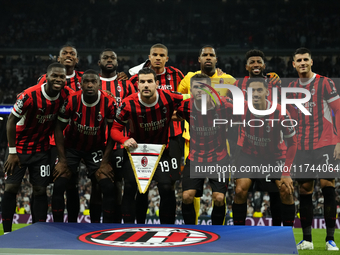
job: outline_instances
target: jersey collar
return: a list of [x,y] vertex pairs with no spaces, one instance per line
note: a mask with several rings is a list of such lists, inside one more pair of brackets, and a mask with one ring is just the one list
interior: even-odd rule
[[299,84],[303,86],[305,86],[309,84],[315,79],[316,75],[316,73],[314,73],[313,77],[308,80],[304,82],[301,81],[301,77],[299,80]]
[[108,82],[116,80],[117,76],[116,74],[115,76],[110,78],[106,78],[100,77],[100,80],[105,81],[110,81]]
[[90,104],[86,103],[84,99],[83,98],[83,94],[81,95],[81,99],[83,104],[88,107],[92,107],[96,105],[97,105],[100,100],[101,95],[101,91],[99,89],[98,91],[98,97],[96,101],[94,103]]
[[70,76],[66,75],[66,79],[69,79],[75,77],[75,70],[74,70],[72,75],[68,75]]
[[45,83],[41,85],[41,88],[43,96],[50,101],[54,101],[58,99],[60,95],[60,93],[57,94],[57,96],[53,97],[48,96],[45,90],[45,85],[47,85],[47,83]]
[[148,104],[142,101],[140,94],[140,92],[138,92],[138,96],[139,102],[143,105],[147,107],[153,107],[158,103],[159,95],[158,91],[156,89],[156,99],[154,103],[150,104]]

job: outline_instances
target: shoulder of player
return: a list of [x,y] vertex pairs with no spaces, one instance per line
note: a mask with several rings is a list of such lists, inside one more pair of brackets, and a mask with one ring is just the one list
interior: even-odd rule
[[233,106],[232,105],[233,101],[230,97],[224,96],[220,96],[221,102],[224,104]]
[[82,77],[82,76],[84,72],[82,71],[75,71],[76,75]]
[[198,71],[194,72],[189,72],[185,75],[184,79],[189,79],[196,74],[201,73],[201,71]]
[[178,72],[182,73],[179,69],[172,66],[166,66],[165,69],[166,69],[166,73],[180,73]]
[[37,82],[38,83],[44,83],[46,80],[46,74],[41,75],[38,79]]
[[29,87],[22,92],[21,94],[24,93],[29,95],[30,97],[31,95],[31,93],[35,92],[33,91],[40,92],[41,92],[43,88],[43,87],[46,83],[39,84],[39,83],[35,85],[34,85],[30,87]]
[[136,75],[131,76],[129,80],[131,82],[135,82],[138,78],[138,74],[134,74]]

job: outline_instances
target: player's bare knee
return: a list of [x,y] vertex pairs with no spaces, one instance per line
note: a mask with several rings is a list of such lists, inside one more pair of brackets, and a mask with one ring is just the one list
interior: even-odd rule
[[46,194],[46,187],[40,186],[33,186],[33,195],[36,196],[40,196]]
[[212,198],[214,202],[215,205],[218,206],[223,206],[225,202],[225,198],[224,194],[216,192],[214,192]]
[[17,194],[19,190],[20,186],[20,184],[6,184],[5,187],[5,191],[10,193],[14,193]]
[[182,199],[184,204],[189,204],[193,203],[194,199],[195,193],[190,191],[185,191],[184,190]]
[[283,184],[280,188],[280,194],[281,202],[284,204],[292,204],[293,200],[293,196],[289,193],[289,189],[284,185]]
[[325,187],[335,187],[335,179],[320,179],[320,183],[321,189]]
[[244,189],[241,185],[237,185],[235,189],[235,199],[239,200],[243,200],[241,201],[245,200],[247,196],[248,190]]
[[299,186],[299,190],[300,194],[304,195],[308,195],[313,193],[314,187],[314,183],[313,181],[311,182],[305,182],[300,184]]

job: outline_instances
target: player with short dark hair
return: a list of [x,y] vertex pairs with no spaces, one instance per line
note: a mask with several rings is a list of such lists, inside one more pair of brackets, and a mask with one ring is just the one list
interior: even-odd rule
[[[170,91],[177,91],[179,85],[184,76],[180,70],[172,66],[165,66],[169,59],[168,52],[168,48],[162,44],[158,43],[151,46],[150,51],[148,58],[150,62],[150,68],[155,71],[156,75],[155,79],[159,81],[158,88],[163,90]],[[174,163],[176,160],[177,169],[173,169],[174,172],[172,174],[174,181],[179,180],[180,176],[179,174],[180,170],[181,160],[183,156],[183,148],[184,142],[182,138],[182,123],[177,121],[173,121],[170,123],[169,138],[169,154]],[[145,223],[146,212],[148,208],[148,198],[147,194],[139,194],[137,200],[137,207],[139,208],[136,215],[138,223]],[[134,84],[137,89],[138,85],[138,73],[130,78],[130,81]]]
[[[264,71],[266,67],[265,62],[265,54],[261,50],[253,49],[248,51],[245,55],[246,63],[245,69],[248,71],[249,75],[244,77],[243,79],[239,79],[233,84],[241,89],[244,95],[246,101],[247,99],[247,83],[250,78],[262,78],[267,81],[264,83],[268,86],[268,90],[267,100],[273,103],[272,92],[272,88],[277,88],[278,101],[280,100],[281,82],[280,77],[275,73],[269,73],[265,74]],[[254,186],[256,190],[268,191],[270,198],[270,208],[272,219],[272,226],[281,226],[282,221],[281,216],[281,201],[279,191],[275,183],[269,180],[261,179],[255,179],[254,182]],[[233,127],[229,129],[231,146],[235,148],[237,141],[237,127]],[[233,151],[233,155],[237,154],[234,148]]]
[[[65,87],[69,88],[73,91],[77,91],[81,89],[81,79],[83,72],[75,70],[76,66],[79,61],[77,49],[73,45],[67,44],[61,47],[59,52],[59,56],[57,57],[57,61],[65,66],[66,70],[66,76]],[[66,193],[67,200],[68,222],[77,222],[80,206],[78,190],[78,179],[73,179],[69,183],[67,188]],[[57,160],[57,149],[55,145],[54,136],[52,135],[50,140],[51,146],[51,171],[53,171],[55,163]],[[38,83],[42,84],[46,82],[46,73],[38,79]],[[34,204],[34,199],[32,199],[32,203]]]
[[64,91],[66,76],[66,69],[62,64],[54,63],[47,68],[46,83],[33,86],[25,90],[19,95],[7,122],[7,135],[9,147],[8,156],[4,166],[7,177],[5,181],[5,190],[2,202],[2,219],[4,232],[10,232],[12,228],[12,222],[16,204],[16,195],[20,187],[23,176],[28,168],[30,176],[30,181],[33,186],[33,195],[35,202],[32,209],[34,212],[34,222],[39,221],[46,221],[47,213],[47,201],[46,188],[50,180],[50,149],[49,136],[52,134],[59,108],[63,105],[64,100],[67,96],[67,90]]
[[[81,89],[81,79],[83,72],[79,71],[76,71],[75,68],[79,61],[78,55],[77,51],[75,47],[67,44],[61,47],[57,61],[65,66],[66,70],[66,86],[70,87],[72,90],[77,91]],[[46,79],[46,74],[44,74],[38,79],[38,83],[40,84],[45,83]]]
[[[161,144],[168,144],[169,131],[168,131],[172,115],[184,97],[176,92],[157,89],[159,82],[156,78],[156,74],[154,70],[149,68],[145,68],[139,71],[138,78],[138,83],[139,93],[135,93],[123,99],[120,109],[119,109],[111,131],[111,136],[113,140],[118,142],[127,147],[136,148],[138,143]],[[160,162],[164,163],[166,161],[170,169],[162,169],[159,164],[152,179],[158,182],[157,186],[161,197],[159,217],[162,224],[173,224],[175,220],[176,199],[171,176],[172,170],[172,163],[170,158],[168,149],[166,149],[161,157]],[[137,188],[134,173],[125,151],[123,164],[124,174],[124,191],[122,207],[124,223],[135,223],[136,203],[135,199]],[[129,137],[125,137],[122,132],[127,122],[129,122],[130,133]]]
[[[191,79],[191,93],[193,97],[183,101],[177,112],[177,116],[187,121],[190,125],[190,151],[183,172],[182,186],[183,192],[182,213],[185,224],[195,224],[196,214],[194,207],[194,198],[202,196],[204,182],[205,178],[193,178],[190,174],[190,168],[202,165],[216,165],[225,166],[229,165],[228,153],[226,144],[227,134],[226,130],[228,126],[214,126],[214,119],[232,119],[232,103],[222,96],[222,105],[217,105],[210,96],[207,97],[207,115],[202,115],[201,111],[202,97],[206,90],[211,92],[209,87],[211,83],[210,77],[205,74],[196,74]],[[225,217],[225,194],[227,190],[228,173],[224,176],[217,176],[220,178],[209,178],[210,185],[212,188],[212,199],[214,204],[211,216],[213,225],[222,225]],[[210,130],[205,132],[201,130]]]
[[[53,217],[55,222],[63,222],[64,206],[64,192],[72,176],[78,176],[77,169],[81,159],[83,159],[92,182],[98,182],[103,195],[103,222],[108,223],[113,223],[114,203],[114,189],[112,168],[109,164],[109,156],[113,147],[113,140],[106,138],[106,129],[109,124],[113,122],[113,118],[115,114],[115,105],[113,97],[100,90],[100,81],[98,73],[93,70],[87,70],[83,75],[81,85],[82,90],[76,92],[68,97],[67,101],[60,110],[57,124],[55,130],[55,138],[59,157],[59,161],[56,166],[53,174],[55,178],[52,200],[52,207]],[[64,139],[63,131],[66,127]]]
[[[101,89],[113,95],[116,101],[117,107],[119,107],[123,99],[128,96],[136,92],[135,88],[129,80],[119,80],[117,72],[118,62],[118,58],[116,53],[111,49],[104,49],[100,54],[100,60],[97,62],[101,70],[100,75]],[[115,193],[116,197],[115,202],[115,210],[114,223],[121,223],[122,219],[121,207],[122,199],[123,170],[122,167],[123,160],[124,148],[121,144],[116,143],[110,156],[112,166],[114,170],[114,177]],[[100,219],[101,207],[97,211],[98,206],[95,205],[101,202],[100,197],[93,195],[93,191],[95,188],[93,187],[91,196],[90,205],[90,209],[91,221],[97,222]]]
[[[281,215],[284,226],[293,226],[295,215],[295,207],[293,197],[294,188],[292,180],[290,176],[290,169],[293,162],[296,151],[296,141],[295,130],[289,114],[283,115],[281,111],[281,106],[278,105],[273,113],[261,115],[252,113],[246,104],[245,113],[242,118],[238,142],[241,152],[236,157],[236,165],[238,173],[249,167],[254,168],[254,166],[262,167],[263,166],[282,169],[280,174],[272,178],[280,192],[281,204]],[[233,206],[233,215],[234,225],[245,225],[246,214],[247,210],[247,194],[255,178],[261,178],[258,173],[252,174],[249,170],[245,175],[237,175],[234,201]],[[268,94],[268,85],[263,78],[249,78],[246,86],[252,89],[252,103],[255,110],[267,110],[271,109],[271,102],[265,98]],[[285,145],[283,138],[285,138],[288,146]],[[274,174],[271,170],[267,173]],[[285,123],[285,127],[280,123]],[[253,125],[249,124],[251,121]]]
[[[297,168],[303,167],[302,171],[305,172],[305,164],[309,164],[309,169],[325,166],[333,168],[338,168],[340,156],[340,134],[335,130],[340,130],[340,101],[338,92],[334,83],[331,79],[317,74],[312,71],[313,62],[310,50],[305,48],[299,48],[294,53],[292,63],[298,74],[299,79],[289,84],[290,88],[303,88],[309,90],[311,94],[310,100],[304,105],[312,115],[306,115],[300,111],[296,112],[294,107],[287,105],[289,110],[298,122],[298,147],[295,164]],[[297,244],[297,249],[314,249],[312,241],[311,227],[313,218],[313,212],[312,195],[314,188],[314,179],[316,176],[307,175],[304,179],[299,179],[300,203],[300,217],[303,234],[303,240]],[[320,182],[322,191],[324,198],[324,215],[326,226],[326,250],[339,250],[334,241],[334,236],[336,215],[335,184],[334,175],[330,172],[326,172],[324,176],[320,176]],[[289,98],[303,98],[303,93],[290,93]],[[335,122],[333,124],[332,115],[333,110],[335,117]]]

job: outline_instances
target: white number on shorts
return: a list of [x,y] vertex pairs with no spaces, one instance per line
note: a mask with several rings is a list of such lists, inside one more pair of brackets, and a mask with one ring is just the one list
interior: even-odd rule
[[122,168],[122,166],[120,164],[121,160],[122,162],[122,157],[118,156],[116,156],[116,161],[117,159],[116,164],[116,168]]
[[326,157],[326,165],[328,165],[329,157],[329,155],[327,154],[323,154],[324,157]]
[[177,169],[178,167],[177,163],[177,159],[175,158],[173,158],[171,159],[172,169]]
[[40,167],[40,171],[41,177],[51,176],[50,175],[50,165],[41,165]]
[[226,182],[226,173],[224,172],[217,172],[218,178],[218,182]]
[[161,167],[162,172],[169,172],[169,165],[167,161],[163,161],[163,162],[160,161],[159,163]]
[[102,161],[102,157],[103,153],[101,150],[96,151],[98,152],[92,152],[93,160],[94,163],[98,163],[98,162]]

